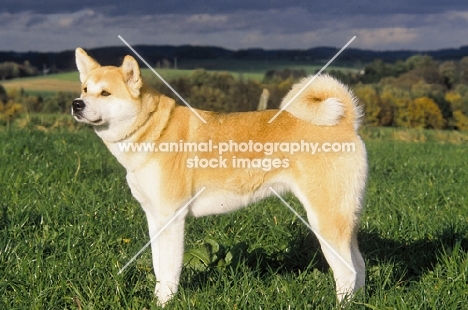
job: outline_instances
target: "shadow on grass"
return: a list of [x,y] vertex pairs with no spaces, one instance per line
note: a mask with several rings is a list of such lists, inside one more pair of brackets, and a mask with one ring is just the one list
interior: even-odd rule
[[[366,270],[388,264],[393,265],[390,281],[404,285],[418,281],[426,274],[433,271],[444,251],[450,252],[458,243],[462,251],[468,251],[468,239],[465,233],[448,228],[438,235],[409,242],[383,238],[376,232],[363,232],[359,233],[360,249],[366,261]],[[210,264],[203,270],[196,271],[183,281],[188,281],[193,289],[203,289],[211,279],[216,278],[219,272],[225,273],[227,268],[232,268],[236,272],[249,272],[261,278],[266,278],[273,273],[281,275],[295,274],[316,269],[323,273],[329,272],[329,266],[324,257],[317,240],[311,233],[291,239],[286,250],[277,251],[269,254],[262,248],[249,249],[247,242],[241,242],[232,246],[230,250],[232,258],[229,264],[221,266],[216,261]],[[368,290],[368,294],[373,295],[372,289]]]
[[[321,252],[319,243],[315,237],[311,234],[299,236],[290,240],[285,250],[280,250],[269,253],[262,247],[251,249],[247,242],[240,242],[226,249],[223,258],[227,257],[226,253],[232,256],[227,263],[222,263],[218,260],[210,262],[203,270],[193,270],[185,273],[182,285],[190,286],[194,290],[205,289],[209,282],[218,277],[218,273],[230,273],[247,274],[266,279],[273,274],[285,275],[292,274],[297,274],[315,269],[325,273],[329,270],[328,265]],[[190,266],[185,266],[185,270]]]
[[398,268],[394,268],[393,275],[394,279],[408,283],[418,281],[423,276],[429,272],[433,271],[441,256],[444,251],[451,252],[458,242],[462,251],[468,251],[468,240],[466,233],[462,233],[460,229],[456,230],[451,228],[447,228],[439,234],[432,237],[428,237],[413,241],[398,241],[381,237],[379,233],[375,232],[362,232],[359,237],[361,250],[367,262],[367,268],[384,264],[393,264]]

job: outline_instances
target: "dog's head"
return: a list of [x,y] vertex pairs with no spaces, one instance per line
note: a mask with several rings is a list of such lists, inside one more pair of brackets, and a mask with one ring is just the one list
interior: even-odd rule
[[111,140],[125,135],[124,130],[131,130],[132,125],[136,120],[141,110],[141,102],[140,95],[143,85],[138,64],[134,58],[130,56],[125,57],[120,67],[106,66],[102,66],[93,59],[81,48],[76,48],[76,63],[79,71],[81,83],[81,96],[73,101],[71,112],[73,116],[77,121],[94,125],[97,132],[107,136],[107,140]]

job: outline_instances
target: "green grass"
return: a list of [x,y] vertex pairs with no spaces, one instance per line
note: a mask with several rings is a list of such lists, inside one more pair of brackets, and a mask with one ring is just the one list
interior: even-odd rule
[[[24,78],[20,78],[6,81],[1,83],[7,90],[17,90],[21,89],[30,95],[46,97],[56,95],[58,91],[80,93],[80,88],[79,75],[77,71],[65,73],[53,74],[45,76],[40,76]],[[162,69],[155,69],[166,81],[168,81],[189,75],[193,72],[193,70],[181,69],[177,70],[171,69]],[[245,72],[229,71],[235,78],[247,80],[262,81],[264,74],[261,72]],[[161,81],[159,79],[149,68],[142,68],[142,74],[146,82],[150,84]]]
[[48,75],[42,77],[45,79],[56,79],[66,81],[71,81],[76,82],[74,81],[79,81],[79,75],[78,71],[71,71],[73,72],[68,72],[56,74],[52,74]]
[[[157,309],[152,293],[156,282],[151,265],[151,253],[147,251],[120,276],[116,273],[148,240],[144,213],[131,195],[125,181],[125,172],[90,128],[82,127],[76,130],[51,129],[47,132],[33,129],[0,129],[0,302],[0,309],[79,309],[77,302],[85,309]],[[467,170],[468,146],[464,144],[441,143],[435,140],[417,143],[375,138],[371,130],[366,130],[370,166],[366,205],[361,224],[359,239],[367,267],[367,284],[365,293],[349,305],[349,309],[468,309],[468,223]],[[182,274],[180,289],[168,309],[336,309],[333,277],[312,234],[278,199],[270,198],[241,211],[226,215],[188,220],[186,238],[186,265]],[[287,200],[303,215],[300,204],[291,196]]]
[[[156,71],[167,81],[186,76],[191,74],[194,69],[203,68],[212,71],[225,71],[229,72],[236,78],[240,79],[257,81],[261,82],[266,71],[274,69],[280,70],[288,68],[288,69],[305,70],[307,74],[313,74],[322,68],[323,64],[308,62],[282,61],[275,61],[267,62],[261,61],[229,60],[220,59],[216,60],[199,60],[180,64],[186,69],[178,69],[178,70],[162,68],[157,68]],[[45,97],[53,95],[60,91],[67,92],[79,92],[79,73],[76,71],[70,72],[51,74],[44,76],[40,76],[21,78],[1,82],[4,87],[10,90],[15,89],[23,89],[27,94]],[[142,74],[147,82],[151,83],[159,80],[149,68],[142,66]],[[337,66],[331,66],[326,70],[353,71],[358,70],[353,67]]]
[[[322,68],[326,61],[308,60],[310,61],[302,60],[297,61],[291,60],[258,60],[230,59],[228,60],[220,58],[222,59],[196,60],[187,60],[189,61],[179,60],[179,67],[189,69],[204,68],[208,70],[248,73],[260,73],[263,75],[266,71],[274,69],[278,70],[287,69],[304,70],[309,74],[314,73]],[[343,64],[337,65],[336,63],[327,68],[330,70],[334,70],[355,71],[359,69],[355,67],[355,64]]]

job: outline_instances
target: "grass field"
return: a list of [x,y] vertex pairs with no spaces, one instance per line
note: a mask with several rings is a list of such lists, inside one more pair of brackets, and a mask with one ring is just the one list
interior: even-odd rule
[[[16,90],[22,89],[32,95],[40,95],[45,96],[59,92],[67,92],[80,93],[80,84],[78,72],[67,72],[69,73],[50,74],[52,75],[17,79],[5,81],[1,83],[7,90],[18,89]],[[157,69],[157,72],[167,81],[188,75],[193,71],[190,70]],[[257,72],[239,72],[233,71],[232,73],[235,78],[249,79],[259,81],[263,80],[263,73]],[[142,74],[146,81],[150,83],[154,81],[159,81],[159,78],[149,69],[142,69]]]
[[[150,250],[146,251],[120,276],[116,272],[148,241],[146,223],[143,212],[131,195],[125,181],[125,172],[90,128],[79,126],[73,129],[36,129],[0,128],[0,296],[0,309],[157,309],[152,293],[156,280],[152,271]],[[438,140],[432,132],[400,133],[366,129],[365,134],[370,166],[366,205],[361,224],[359,241],[367,266],[367,284],[365,292],[349,305],[348,309],[468,309],[468,222],[467,171],[468,144]],[[336,309],[333,277],[312,234],[278,199],[270,198],[233,214],[188,220],[186,238],[186,265],[182,274],[180,290],[167,309]],[[419,137],[418,142],[394,141],[399,136]],[[304,216],[300,204],[291,196],[288,201]]]
[[[236,78],[248,80],[262,81],[266,71],[272,69],[290,69],[305,70],[308,74],[312,74],[321,69],[322,65],[318,64],[313,65],[309,64],[299,64],[292,62],[279,62],[274,64],[255,61],[231,61],[227,62],[223,60],[216,61],[212,60],[209,61],[198,61],[192,64],[186,65],[194,69],[177,69],[179,70],[160,68],[155,70],[167,81],[184,76],[189,75],[195,68],[207,68],[207,70],[220,71],[228,71]],[[77,72],[71,72],[26,78],[21,78],[4,81],[1,83],[7,90],[18,89],[24,89],[28,94],[45,96],[59,92],[71,92],[76,93],[80,91],[79,73]],[[150,69],[142,66],[142,75],[148,83],[159,80]],[[357,69],[350,67],[330,66],[330,70],[352,71]]]

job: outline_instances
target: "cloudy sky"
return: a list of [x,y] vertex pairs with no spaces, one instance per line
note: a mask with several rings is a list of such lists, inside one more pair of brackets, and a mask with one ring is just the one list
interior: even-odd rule
[[146,1],[128,0],[70,0],[2,0],[0,11],[0,50],[27,51],[59,51],[78,47],[117,46],[123,44],[118,38],[119,34],[131,44],[207,45],[238,49],[253,47],[290,49],[295,48],[303,49],[320,46],[341,47],[353,37],[357,37],[351,47],[378,50],[396,50],[401,49],[430,50],[468,45],[468,2],[464,0],[361,0],[357,1],[335,0],[273,0],[269,1],[237,0],[218,1],[214,0],[195,1],[185,0],[150,0]]

